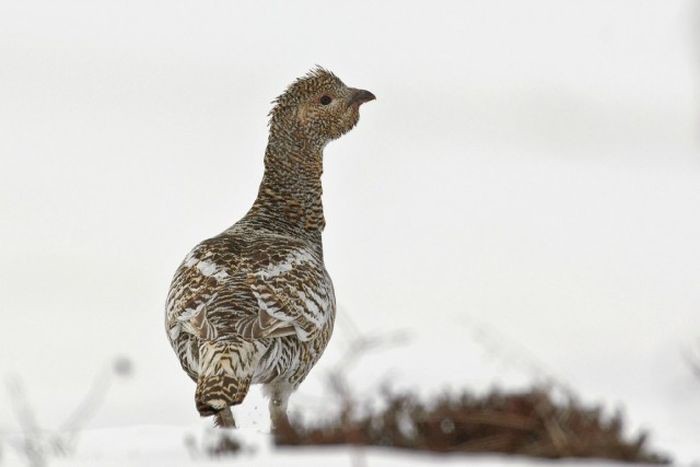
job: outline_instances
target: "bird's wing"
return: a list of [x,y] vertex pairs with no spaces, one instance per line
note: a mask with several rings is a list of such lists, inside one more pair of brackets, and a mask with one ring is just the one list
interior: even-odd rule
[[312,338],[327,322],[336,304],[332,284],[319,257],[302,245],[294,242],[276,242],[266,239],[248,241],[240,248],[229,239],[216,238],[202,243],[189,254],[176,273],[168,300],[168,325],[171,341],[176,342],[181,331],[206,340],[214,340],[234,335],[249,339],[271,338],[296,335],[302,342]]
[[262,264],[246,274],[246,283],[257,303],[257,313],[253,316],[239,321],[238,330],[242,336],[251,338],[276,337],[295,335],[302,341],[308,340],[325,326],[335,306],[335,298],[331,282],[320,259],[307,249],[291,247],[285,250],[274,260]]

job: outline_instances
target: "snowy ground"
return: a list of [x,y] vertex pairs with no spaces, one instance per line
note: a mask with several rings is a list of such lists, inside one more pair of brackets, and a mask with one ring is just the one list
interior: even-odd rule
[[[173,467],[185,466],[192,467],[224,463],[228,465],[247,466],[322,466],[379,467],[408,466],[412,467],[469,465],[478,466],[511,466],[515,467],[557,465],[570,465],[578,467],[628,465],[598,460],[575,460],[567,459],[554,462],[527,458],[489,455],[476,455],[472,456],[420,454],[393,450],[340,447],[313,449],[273,448],[269,435],[262,432],[242,429],[236,436],[244,442],[244,451],[232,457],[211,458],[187,446],[191,440],[199,447],[204,439],[211,439],[216,435],[200,426],[180,427],[156,426],[139,426],[140,427],[102,429],[86,431],[81,437],[80,446],[70,457],[54,458],[48,464],[54,467],[100,467],[125,466],[142,467],[159,465]],[[24,465],[24,459],[16,457],[13,452],[7,458],[8,465]]]

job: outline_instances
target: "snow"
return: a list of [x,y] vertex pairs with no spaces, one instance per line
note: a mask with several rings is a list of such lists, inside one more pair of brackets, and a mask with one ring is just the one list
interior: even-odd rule
[[[50,465],[56,467],[67,467],[156,466],[191,467],[234,463],[238,466],[363,466],[382,467],[403,466],[408,467],[465,465],[465,457],[458,455],[446,455],[414,453],[375,448],[343,447],[329,447],[316,449],[302,448],[273,448],[269,434],[250,430],[239,430],[235,436],[244,442],[243,452],[232,456],[208,457],[200,451],[187,448],[188,442],[200,445],[202,441],[213,437],[212,429],[204,429],[200,426],[193,425],[185,427],[165,426],[141,426],[90,430],[82,434],[77,452],[69,457],[51,459]],[[511,456],[483,455],[474,455],[467,458],[470,466],[506,466],[519,467],[552,465],[550,461]],[[597,460],[579,460],[568,459],[557,461],[557,465],[571,465],[581,467],[597,466],[634,465]],[[21,463],[21,459],[11,457],[8,461]]]

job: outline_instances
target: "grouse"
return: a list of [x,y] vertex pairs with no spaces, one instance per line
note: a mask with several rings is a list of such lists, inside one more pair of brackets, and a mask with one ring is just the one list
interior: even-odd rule
[[376,98],[369,91],[348,87],[332,72],[318,67],[295,81],[276,99],[269,115],[269,137],[264,159],[264,173],[255,202],[243,218],[221,233],[200,243],[189,252],[175,273],[167,298],[165,322],[167,335],[183,369],[196,384],[195,403],[200,416],[214,416],[218,426],[236,427],[230,407],[241,403],[252,384],[262,384],[264,394],[270,399],[269,408],[273,428],[288,423],[286,412],[288,400],[319,359],[331,336],[336,310],[334,289],[323,260],[322,235],[325,223],[321,198],[322,190],[323,150],[327,143],[350,131],[359,121],[359,106]]

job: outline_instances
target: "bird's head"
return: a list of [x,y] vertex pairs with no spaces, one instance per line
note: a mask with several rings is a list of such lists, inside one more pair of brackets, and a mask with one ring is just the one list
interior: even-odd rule
[[330,141],[338,138],[352,129],[359,120],[359,106],[376,98],[370,91],[348,87],[333,73],[320,67],[317,67],[290,85],[274,102],[274,106],[270,114],[270,125],[273,130],[289,132],[300,134],[310,142],[324,145]]

